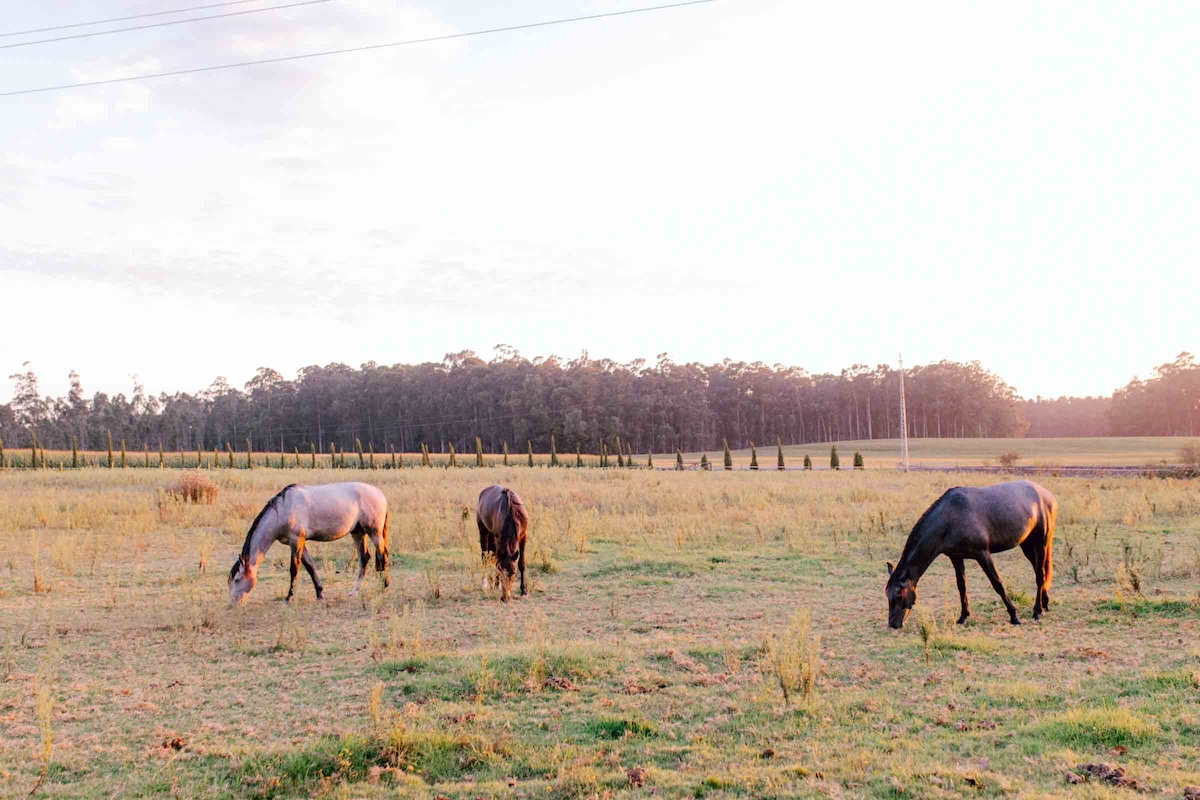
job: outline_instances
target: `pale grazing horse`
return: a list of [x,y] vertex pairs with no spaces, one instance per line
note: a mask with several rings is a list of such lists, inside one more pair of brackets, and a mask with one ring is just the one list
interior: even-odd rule
[[230,601],[234,604],[241,603],[256,584],[258,568],[268,549],[276,542],[288,544],[291,551],[289,588],[286,601],[291,601],[299,567],[302,563],[312,580],[318,601],[323,599],[323,588],[306,544],[313,541],[324,542],[337,540],[348,534],[352,536],[359,563],[359,572],[350,596],[356,595],[370,559],[366,539],[370,538],[375,550],[375,569],[383,573],[385,589],[389,584],[387,536],[388,530],[388,503],[382,492],[375,487],[360,481],[309,486],[294,484],[286,487],[268,501],[251,525],[242,550],[229,575]]

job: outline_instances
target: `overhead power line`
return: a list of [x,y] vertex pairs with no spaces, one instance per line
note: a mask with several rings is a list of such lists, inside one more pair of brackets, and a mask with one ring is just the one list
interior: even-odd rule
[[477,36],[531,29],[601,19],[710,3],[717,0],[684,0],[686,1],[597,14],[514,25],[452,34],[307,53],[177,70],[133,76],[1,92],[0,97],[5,97],[105,85],[192,74],[329,56],[445,41]]
[[92,21],[67,24],[9,32],[0,34],[0,38],[23,35],[27,35],[94,25],[106,24],[194,11],[259,2],[262,0],[229,0],[231,1],[189,7],[110,18]]
[[72,34],[63,36],[0,45],[0,49],[8,49],[87,38],[102,36],[133,31],[178,25],[195,22],[241,16],[330,2],[328,0],[304,0],[294,3],[188,18],[106,30]]

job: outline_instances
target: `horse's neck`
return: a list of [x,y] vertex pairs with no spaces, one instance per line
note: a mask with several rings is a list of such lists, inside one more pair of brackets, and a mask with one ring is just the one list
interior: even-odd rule
[[912,544],[902,555],[898,569],[903,577],[916,583],[940,553],[930,536],[923,536],[917,538]]
[[263,559],[267,551],[275,541],[279,524],[276,511],[272,510],[265,515],[250,535],[250,549],[249,560],[252,568],[256,568]]

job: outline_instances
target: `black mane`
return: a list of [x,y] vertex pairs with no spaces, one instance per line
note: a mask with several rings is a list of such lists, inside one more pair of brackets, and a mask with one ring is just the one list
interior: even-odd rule
[[267,502],[250,525],[238,562],[235,563],[231,569],[230,578],[231,580],[235,577],[240,561],[249,558],[251,541],[254,531],[266,513],[275,508],[289,490],[297,486],[297,484],[291,484],[286,486]]
[[910,553],[928,518],[944,504],[950,494],[962,487],[952,487],[944,492],[938,499],[925,510],[912,529],[903,549],[899,560],[896,566],[896,572],[900,571],[901,566],[905,564],[906,560]]

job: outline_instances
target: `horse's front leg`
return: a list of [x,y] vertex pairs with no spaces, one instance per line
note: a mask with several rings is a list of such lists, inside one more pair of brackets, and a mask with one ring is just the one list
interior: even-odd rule
[[484,524],[482,520],[477,517],[477,524],[480,540],[482,572],[481,591],[487,592],[489,580],[488,568],[490,565],[490,556],[495,550],[494,542],[491,532]]
[[1015,606],[1007,595],[989,552],[983,551],[976,559],[988,578],[996,592],[1001,598],[1010,616],[1010,622],[1014,625],[1020,625]]
[[961,612],[957,624],[964,624],[970,615],[968,599],[965,580],[965,571],[964,560],[959,557],[950,557],[955,570],[957,585],[960,597]]
[[352,597],[358,593],[361,582],[366,572],[370,558],[364,534],[358,533],[352,534],[355,547],[358,554],[360,569],[353,588],[349,594]]
[[318,601],[323,600],[323,587],[317,575],[314,562],[309,551],[305,547],[301,554],[301,560],[303,565],[310,576],[316,593],[316,597]]
[[289,567],[290,573],[289,589],[285,601],[286,603],[290,603],[294,595],[294,587],[300,564],[303,558],[305,547],[305,536],[302,530],[298,534],[289,537],[290,553],[290,563]]
[[298,570],[301,560],[301,552],[296,543],[292,543],[290,550],[290,577],[288,593],[285,599],[285,603],[290,603],[294,594],[294,586],[298,572]]

